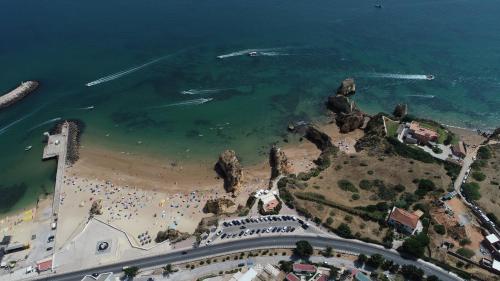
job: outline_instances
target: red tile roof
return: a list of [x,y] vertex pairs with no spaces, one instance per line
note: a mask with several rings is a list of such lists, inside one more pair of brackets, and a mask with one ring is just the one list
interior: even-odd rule
[[285,278],[286,278],[287,281],[301,281],[299,280],[301,279],[292,273],[288,273]]
[[405,210],[398,208],[394,208],[390,215],[389,219],[393,220],[403,225],[405,225],[414,229],[416,228],[419,220],[418,216],[412,213],[410,213]]
[[39,272],[48,270],[52,268],[52,261],[51,259],[49,260],[38,262],[36,267]]
[[297,264],[293,264],[293,271],[296,272],[316,272],[316,267],[314,265],[306,264],[299,264],[295,263]]
[[328,277],[325,275],[320,275],[319,278],[316,279],[316,281],[328,281]]

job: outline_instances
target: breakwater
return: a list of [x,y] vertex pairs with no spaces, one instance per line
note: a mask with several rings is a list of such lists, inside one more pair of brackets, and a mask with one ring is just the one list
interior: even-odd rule
[[0,109],[3,108],[7,107],[13,104],[22,99],[32,92],[36,90],[39,86],[39,82],[35,81],[26,81],[28,82],[23,82],[17,87],[11,91],[4,95],[0,96]]

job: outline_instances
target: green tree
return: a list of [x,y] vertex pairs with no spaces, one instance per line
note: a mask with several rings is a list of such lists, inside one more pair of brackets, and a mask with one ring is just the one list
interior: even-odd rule
[[280,269],[283,271],[287,273],[292,271],[293,267],[293,261],[281,261],[279,262],[280,266]]
[[470,250],[472,249],[465,248],[461,247],[463,248],[459,248],[456,252],[458,254],[464,257],[469,258],[470,258],[475,255],[474,251]]
[[401,269],[401,272],[404,277],[409,280],[414,281],[419,281],[423,280],[424,273],[423,270],[412,265],[403,265]]
[[368,257],[364,254],[360,254],[357,259],[358,262],[362,264],[366,263],[366,262],[368,259]]
[[429,281],[441,281],[438,277],[434,275],[429,275],[431,276],[428,276],[426,280]]
[[326,221],[327,224],[330,225],[332,224],[334,220],[333,219],[332,217],[328,217]]
[[404,241],[402,245],[398,250],[405,253],[409,254],[417,258],[422,258],[424,255],[425,247],[427,247],[430,241],[429,237],[424,233],[420,233],[416,235],[408,238]]
[[462,185],[463,192],[462,190],[463,195],[469,199],[470,200],[474,200],[476,201],[480,199],[481,197],[481,195],[479,191],[480,187],[478,183],[474,182],[470,182],[472,183],[467,183]]
[[175,271],[172,266],[171,264],[168,264],[163,267],[162,266],[163,271],[163,275],[167,276],[174,272],[175,272]]
[[385,260],[383,256],[379,254],[373,254],[375,255],[371,255],[369,259],[367,260],[366,264],[370,266],[375,268],[379,268],[384,262]]
[[332,247],[328,246],[323,253],[325,257],[331,257],[333,252],[333,251]]
[[486,146],[482,146],[478,149],[477,156],[480,159],[484,159],[486,160],[491,158],[492,156],[491,150],[487,147]]
[[132,278],[136,276],[138,274],[139,268],[135,266],[131,266],[123,269],[123,271],[126,277]]
[[345,223],[341,223],[337,228],[337,234],[342,237],[347,238],[352,238],[352,233],[350,227]]
[[485,180],[486,179],[486,175],[483,173],[479,171],[474,171],[476,172],[473,172],[471,176],[472,176],[473,179],[480,182]]
[[436,224],[435,226],[434,224],[434,229],[436,232],[437,233],[441,235],[444,235],[446,233],[446,229],[445,229],[444,225],[440,224]]
[[313,248],[309,242],[305,240],[301,240],[296,243],[296,247],[294,250],[295,255],[303,259],[308,259],[313,253]]

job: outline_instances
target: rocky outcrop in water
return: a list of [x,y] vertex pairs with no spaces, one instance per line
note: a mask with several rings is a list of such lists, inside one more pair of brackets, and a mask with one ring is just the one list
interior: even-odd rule
[[241,166],[234,150],[225,150],[219,157],[219,159],[215,166],[216,171],[224,180],[224,187],[227,192],[236,192],[241,183],[243,175]]
[[408,113],[408,108],[407,104],[397,104],[393,112],[394,117],[395,117],[399,119],[405,117]]
[[346,96],[346,97],[354,95],[356,90],[354,79],[350,78],[346,78],[348,79],[343,80],[336,93],[337,95]]
[[34,92],[39,86],[39,82],[35,81],[28,81],[26,82],[22,82],[18,87],[6,94],[0,96],[0,109],[3,108],[7,107],[13,104],[22,99],[32,92]]
[[327,106],[335,115],[335,120],[340,129],[340,133],[346,133],[362,127],[364,123],[365,115],[362,111],[357,108],[354,102],[349,99],[349,96],[355,95],[355,84],[353,78],[346,78],[341,84],[337,90],[335,95],[330,96],[327,102]]
[[227,212],[229,208],[235,205],[236,204],[232,201],[228,199],[224,198],[220,198],[218,199],[211,199],[207,201],[203,209],[204,214],[205,213],[212,213],[216,215],[219,215]]
[[280,148],[275,145],[273,145],[270,151],[269,160],[271,168],[271,179],[274,179],[281,175],[285,175],[289,173],[290,171],[290,165],[287,158],[285,154]]

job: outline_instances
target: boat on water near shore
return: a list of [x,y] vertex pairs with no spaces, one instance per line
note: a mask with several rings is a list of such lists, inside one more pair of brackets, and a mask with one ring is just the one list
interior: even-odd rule
[[11,91],[4,95],[0,96],[0,109],[3,108],[7,107],[11,105],[20,100],[29,94],[37,89],[39,85],[39,82],[35,81],[26,81],[28,82],[23,82],[17,87]]
[[30,146],[26,146],[25,149],[25,151],[28,151],[32,149],[32,148],[31,144]]
[[426,75],[426,79],[428,80],[432,80],[436,78],[435,77],[434,75],[427,74],[429,75]]
[[377,4],[373,6],[376,8],[380,8],[378,9],[382,8],[382,5],[381,4]]
[[248,56],[253,57],[258,56],[258,53],[255,51],[251,51],[253,52],[249,52],[248,55]]

